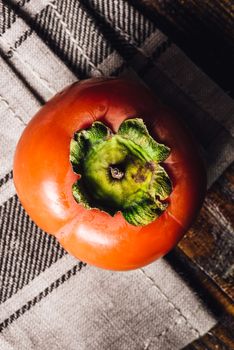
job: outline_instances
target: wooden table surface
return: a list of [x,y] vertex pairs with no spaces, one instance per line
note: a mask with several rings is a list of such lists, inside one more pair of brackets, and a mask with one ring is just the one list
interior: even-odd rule
[[[234,349],[234,258],[234,209],[233,205],[234,199],[234,165],[231,165],[208,192],[202,209],[198,218],[193,226],[180,243],[177,249],[169,254],[167,258],[179,271],[183,270],[186,280],[190,281],[195,291],[201,295],[221,321],[203,337],[186,347],[187,350]],[[234,97],[234,2],[230,0],[186,0],[129,0],[142,12],[156,23],[158,27],[188,55],[196,64],[231,96]]]

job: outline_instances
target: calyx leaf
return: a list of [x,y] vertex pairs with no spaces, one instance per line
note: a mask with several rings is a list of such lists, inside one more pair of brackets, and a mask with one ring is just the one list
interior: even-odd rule
[[150,136],[146,127],[142,119],[138,118],[128,119],[123,122],[120,126],[119,131],[118,129],[118,134],[128,139],[135,140],[133,141],[144,149],[146,149],[149,154],[151,158],[157,162],[162,162],[168,157],[170,152],[170,148],[164,145],[157,142]]
[[146,127],[142,119],[137,118],[135,119],[128,119],[121,124],[117,134],[113,134],[107,126],[100,122],[95,122],[88,130],[81,130],[75,133],[70,145],[70,159],[74,172],[82,176],[72,187],[73,196],[77,202],[83,204],[87,209],[96,208],[107,212],[113,216],[117,211],[121,211],[126,221],[133,225],[142,226],[150,223],[163,213],[167,206],[166,200],[169,196],[172,190],[171,182],[164,168],[157,163],[166,159],[170,151],[168,147],[158,143],[150,136]]
[[138,204],[136,204],[123,210],[123,215],[126,220],[127,221],[132,224],[136,226],[141,226],[149,224],[151,222],[160,216],[165,209],[166,209],[167,205],[162,203],[159,201],[152,198],[148,198]]

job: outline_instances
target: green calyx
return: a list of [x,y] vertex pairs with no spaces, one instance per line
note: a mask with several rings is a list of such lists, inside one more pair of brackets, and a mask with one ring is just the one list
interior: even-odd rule
[[172,191],[172,187],[170,179],[163,167],[159,163],[163,161],[168,157],[170,150],[168,147],[158,143],[150,136],[146,127],[142,119],[137,118],[126,120],[121,124],[117,134],[113,134],[111,130],[104,124],[98,121],[93,123],[89,129],[79,131],[75,133],[70,145],[70,159],[74,172],[81,175],[80,179],[72,186],[73,195],[76,201],[84,205],[87,209],[98,208],[113,216],[117,211],[121,211],[126,221],[133,225],[138,226],[147,225],[161,215],[167,206],[166,200]]

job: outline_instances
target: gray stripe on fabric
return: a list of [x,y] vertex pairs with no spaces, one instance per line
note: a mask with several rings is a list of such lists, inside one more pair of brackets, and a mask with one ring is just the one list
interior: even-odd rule
[[1,180],[0,178],[0,187],[7,183],[7,182],[13,178],[13,171],[11,171],[5,175]]
[[4,303],[0,304],[0,323],[1,323],[18,309],[20,309],[22,305],[26,304],[30,300],[34,298],[39,292],[43,290],[54,281],[64,274],[73,267],[77,263],[77,259],[68,254],[65,254],[48,268],[38,275],[22,288],[18,290],[18,292],[14,294],[8,299]]
[[16,0],[7,0],[12,9],[16,12],[16,14],[22,13],[26,15],[28,14],[29,16],[33,18],[35,15],[37,13],[43,10],[48,4],[53,3],[57,0],[24,0],[20,1]]
[[[96,12],[91,1],[81,0],[80,1],[80,3],[87,14],[87,15],[91,17],[95,24],[97,26],[100,28],[106,41],[112,44],[114,49],[123,57],[123,59],[127,60],[135,54],[135,50],[134,48],[135,46],[128,41],[126,41],[126,36],[127,34],[122,31],[117,31],[111,26],[111,22],[106,19],[102,13],[98,12]],[[131,42],[133,42],[132,39]]]
[[16,20],[16,16],[15,13],[11,8],[7,2],[3,0],[0,0],[0,35],[2,35],[11,25]]
[[[111,51],[110,49],[111,45],[105,41],[99,29],[86,14],[78,2],[74,2],[74,11],[78,20],[77,23],[72,22],[71,13],[66,11],[67,8],[64,3],[61,1],[55,4],[50,4],[42,14],[35,26],[37,32],[49,45],[61,59],[65,60],[66,64],[80,77],[86,77],[89,71],[98,71],[97,66],[103,59],[103,55],[108,55]],[[93,41],[95,41],[97,50],[93,50]],[[70,2],[67,2],[67,6],[69,6]]]
[[[0,49],[5,57],[5,59],[20,80],[24,82],[26,88],[31,89],[37,99],[41,101],[46,101],[66,85],[73,82],[76,80],[75,76],[66,67],[47,46],[27,24],[22,17],[18,17],[16,21],[0,40]],[[35,20],[40,17],[40,13],[34,12],[34,18]],[[29,35],[31,40],[27,42]],[[31,0],[32,2],[36,0]]]
[[36,226],[25,212],[20,203],[16,195],[11,198],[0,207],[0,233],[1,231],[0,241],[0,303],[2,303],[9,298],[20,289],[27,284],[39,274],[63,256],[65,252],[54,237],[45,233]]
[[[91,61],[96,65],[100,63],[103,59],[103,58],[108,56],[111,52],[110,47],[103,38],[98,28],[94,27],[94,26],[91,20],[83,11],[80,6],[78,2],[75,2],[73,8],[72,6],[72,11],[70,10],[72,2],[68,0],[64,1],[59,0],[57,4],[58,13],[63,14],[63,21],[65,22],[67,27],[74,38],[76,38],[82,48]],[[95,51],[93,48],[93,43],[95,43]]]
[[[134,39],[134,29],[132,33],[131,25],[126,27],[125,25],[121,25],[115,26],[115,20],[112,14],[107,17],[107,13],[111,13],[112,5],[108,4],[101,6],[100,2],[91,1],[79,0],[82,6],[89,16],[91,16],[96,25],[100,27],[106,40],[112,43],[113,47],[122,57],[128,64],[131,59],[140,52],[150,61],[153,59],[150,57],[157,47],[161,46],[161,53],[159,47],[158,55],[159,56],[164,52],[169,45],[166,44],[164,49],[162,51],[162,44],[164,41],[169,43],[167,37],[155,28],[149,25],[151,23],[145,20],[146,26],[144,33],[145,41],[141,42]],[[154,38],[151,43],[149,42],[146,46],[145,43],[150,38]],[[113,72],[113,74],[118,72],[120,68],[116,68]],[[140,21],[141,15],[137,12],[139,16],[139,23]],[[125,3],[120,2],[122,7],[123,7]],[[131,7],[127,10],[131,12]],[[142,27],[139,33],[142,32]]]
[[44,7],[48,5],[48,3],[53,2],[53,0],[19,0],[0,0],[0,35],[2,35],[10,29],[13,23],[17,20],[18,14],[18,10],[22,11],[23,10],[24,10],[28,11],[33,10],[30,12],[33,17],[35,11],[36,12],[41,11]]
[[17,310],[6,319],[2,322],[0,324],[0,333],[11,324],[15,321],[26,312],[30,310],[31,308],[37,304],[44,298],[51,293],[57,288],[70,279],[71,277],[76,275],[86,264],[82,263],[83,262],[78,262],[73,268],[69,270],[52,283],[36,296],[25,304],[19,309]]
[[138,46],[142,45],[142,44],[156,29],[155,25],[132,6],[125,1],[124,0],[114,1],[90,0],[89,3],[91,7],[103,17],[105,18],[115,31],[120,33],[129,43],[133,43]]
[[[0,113],[1,117],[0,130],[0,173],[0,178],[2,178],[11,171],[13,163],[13,156],[18,139],[29,119],[29,116],[34,114],[39,109],[40,105],[31,92],[26,89],[23,81],[16,76],[14,72],[4,60],[0,58]],[[0,201],[1,202],[3,194],[6,194],[2,188],[4,184],[1,186]]]
[[[97,64],[105,59],[113,49],[107,40],[100,34],[99,23],[94,24],[85,8],[78,4],[73,8],[73,16],[71,16],[70,9],[71,2],[59,1],[58,2],[50,4],[42,11],[33,24],[34,28],[41,37],[50,44],[51,43],[50,47],[71,67],[73,67],[76,73],[81,76],[85,76],[89,73],[96,75],[102,74],[104,72],[98,72]],[[140,20],[141,16],[138,12],[139,21],[143,26],[146,22],[145,30],[140,29],[139,33],[144,31],[144,36],[149,35],[153,29],[152,24],[148,24],[151,22]],[[79,31],[79,38],[80,48],[79,53],[75,47],[77,44],[76,36]],[[60,51],[58,49],[58,42],[63,52],[63,56],[60,55]],[[92,43],[94,42],[98,44],[94,51]],[[126,37],[126,32],[121,31],[122,35]],[[123,43],[124,49],[126,46],[126,42]],[[47,27],[48,21],[51,24]],[[125,26],[123,30],[127,30]],[[87,30],[88,27],[92,30]],[[64,51],[67,54],[64,56]]]
[[13,45],[13,48],[16,49],[33,33],[33,29],[32,28],[28,28],[15,42]]
[[[181,348],[190,341],[205,333],[215,322],[214,317],[210,314],[197,294],[193,293],[179,275],[164,261],[160,260],[143,269],[121,273],[102,270],[91,267],[82,268],[77,276],[67,279],[66,283],[61,283],[56,292],[48,293],[46,297],[38,297],[43,295],[39,283],[42,276],[38,276],[36,297],[29,298],[30,302],[22,302],[23,307],[15,308],[18,312],[9,313],[12,326],[6,325],[2,332],[1,340],[11,344],[19,338],[22,349],[32,348],[32,343],[35,349],[43,349],[46,339],[46,347],[54,349],[86,349],[127,349],[142,348],[168,350]],[[35,307],[28,309],[33,299],[36,303]],[[196,312],[190,307],[196,305]],[[52,281],[53,287],[55,283],[55,277]],[[13,305],[19,305],[13,300]],[[44,335],[37,338],[37,334]],[[64,326],[69,323],[70,327]]]

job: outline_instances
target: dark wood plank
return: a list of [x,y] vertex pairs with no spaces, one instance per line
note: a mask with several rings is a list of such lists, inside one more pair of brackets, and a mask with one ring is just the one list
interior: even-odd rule
[[187,350],[230,350],[234,349],[234,252],[234,164],[232,164],[208,191],[205,202],[197,219],[193,226],[185,236],[176,249],[167,256],[168,261],[172,264],[174,268],[183,273],[183,277],[190,283],[195,292],[199,294],[208,305],[220,321],[215,327],[201,338],[197,340],[185,348]]
[[199,216],[193,226],[188,232],[180,243],[178,249],[189,258],[191,262],[208,276],[220,289],[228,297],[234,301],[234,205],[234,166],[232,164],[208,192]]
[[190,0],[127,0],[152,20],[156,23],[157,27],[163,31],[173,41],[204,71],[228,93],[234,97],[234,86],[232,77],[234,74],[234,12],[232,0],[206,0],[202,1]]
[[184,350],[233,350],[234,348],[234,323],[233,318],[227,317],[226,318],[222,320],[206,334],[204,336],[185,347]]
[[186,350],[230,350],[234,349],[234,245],[234,164],[232,164],[208,191],[205,202],[195,223],[182,240],[176,249],[167,256],[168,260],[179,273],[182,273],[185,280],[190,283],[195,292],[199,294],[220,321],[215,327],[204,336],[186,347]]
[[202,296],[205,302],[207,302],[217,317],[221,317],[224,312],[234,317],[234,277],[233,273],[234,267],[234,171],[234,163],[224,173],[209,190],[206,197],[205,202],[197,219],[192,227],[187,233],[174,251],[168,254],[167,259],[179,273],[183,273],[185,280],[190,283],[193,289]]

